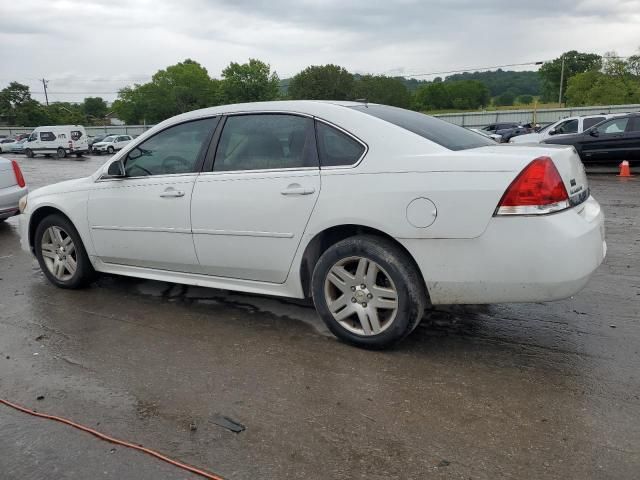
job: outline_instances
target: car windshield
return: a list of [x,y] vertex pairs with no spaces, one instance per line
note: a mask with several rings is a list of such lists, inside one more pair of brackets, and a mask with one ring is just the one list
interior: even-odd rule
[[382,105],[363,105],[348,107],[378,118],[410,131],[450,150],[456,151],[486,146],[495,145],[495,141],[461,127],[424,114],[400,108]]
[[116,136],[115,135],[112,135],[105,137],[100,141],[107,142],[111,142],[115,140]]

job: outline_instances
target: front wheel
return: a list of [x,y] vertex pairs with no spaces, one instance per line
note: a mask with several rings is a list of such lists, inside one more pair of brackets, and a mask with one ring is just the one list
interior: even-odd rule
[[58,148],[56,154],[57,158],[61,159],[66,157],[67,156],[66,151],[64,148]]
[[115,150],[114,149],[114,148],[110,146],[110,147],[107,148],[107,150],[108,154],[113,155]]
[[90,262],[85,249],[78,233],[74,226],[63,216],[54,214],[47,217],[41,221],[36,230],[34,241],[34,248],[37,259],[43,272],[50,282],[59,287],[72,289],[81,288],[88,285],[95,278],[95,272]]
[[333,245],[321,256],[313,272],[312,285],[314,303],[323,320],[332,333],[345,342],[364,348],[379,349],[389,347],[403,339],[419,324],[427,303],[427,297],[422,278],[409,257],[399,246],[384,238],[370,235],[362,235],[348,238]]
[[26,148],[25,153],[28,158],[33,158],[34,156],[34,154],[32,150],[31,149],[27,149]]

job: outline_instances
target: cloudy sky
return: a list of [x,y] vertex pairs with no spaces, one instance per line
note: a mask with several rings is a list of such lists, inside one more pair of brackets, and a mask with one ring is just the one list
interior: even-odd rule
[[620,55],[630,55],[640,48],[640,0],[250,0],[4,0],[0,14],[0,89],[13,79],[30,85],[35,98],[43,101],[41,78],[49,79],[50,100],[73,101],[89,96],[101,96],[112,101],[120,87],[136,82],[145,82],[157,70],[189,57],[203,64],[215,78],[230,61],[244,62],[251,57],[267,61],[283,79],[309,65],[332,63],[341,65],[353,72],[409,75],[552,59],[571,49],[600,53],[615,51]]

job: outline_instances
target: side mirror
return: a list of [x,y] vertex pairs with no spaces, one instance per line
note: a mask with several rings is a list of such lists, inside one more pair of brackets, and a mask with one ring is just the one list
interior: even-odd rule
[[121,178],[126,177],[126,173],[123,162],[119,160],[110,164],[108,168],[107,175],[111,177],[117,178]]
[[549,130],[548,134],[550,135],[554,135],[558,132],[555,131],[557,130],[553,128]]
[[599,132],[598,129],[594,128],[590,130],[589,131],[589,135],[594,136],[592,137],[597,137],[599,136]]

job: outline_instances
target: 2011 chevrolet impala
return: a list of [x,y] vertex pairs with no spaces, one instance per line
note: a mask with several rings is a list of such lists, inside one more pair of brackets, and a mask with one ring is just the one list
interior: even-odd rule
[[573,147],[541,146],[500,146],[471,131],[422,114],[383,105],[348,102],[287,101],[223,106],[190,112],[164,121],[129,144],[91,177],[68,181],[38,189],[21,201],[22,246],[34,252],[46,277],[58,287],[77,288],[87,284],[99,272],[262,294],[312,299],[324,321],[336,336],[359,347],[382,348],[401,340],[415,328],[429,304],[446,304],[548,301],[569,297],[583,288],[606,254],[602,211],[589,190],[583,166]]

